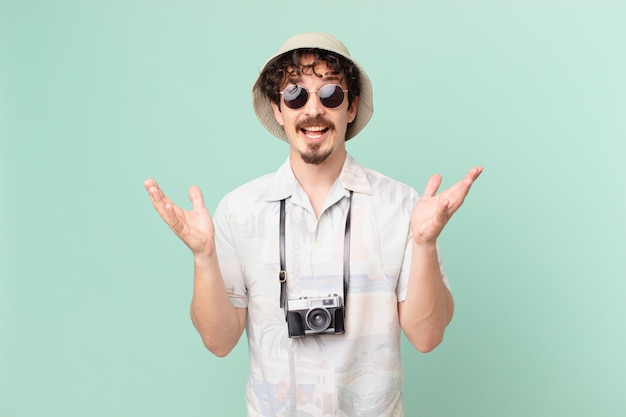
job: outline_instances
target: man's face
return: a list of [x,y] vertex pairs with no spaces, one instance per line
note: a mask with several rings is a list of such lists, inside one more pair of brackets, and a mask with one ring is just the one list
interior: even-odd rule
[[[322,163],[335,153],[345,153],[345,137],[348,123],[352,122],[356,116],[356,112],[358,97],[353,100],[353,105],[349,106],[347,92],[341,105],[335,108],[325,107],[321,102],[317,93],[309,93],[309,98],[305,105],[298,109],[292,109],[285,105],[282,95],[280,108],[273,102],[272,105],[276,121],[283,126],[291,147],[292,158],[297,155],[306,163],[318,165]],[[323,60],[313,69],[316,71],[303,71],[297,84],[309,91],[317,91],[326,84],[339,84],[343,90],[347,89],[347,85],[340,75],[331,73]],[[312,62],[312,57],[303,57],[301,64],[306,65]],[[293,84],[286,80],[282,89]]]

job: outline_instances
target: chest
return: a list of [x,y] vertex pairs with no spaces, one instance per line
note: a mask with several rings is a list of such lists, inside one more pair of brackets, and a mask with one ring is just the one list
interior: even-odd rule
[[[326,209],[318,218],[309,210],[294,204],[286,203],[285,230],[285,259],[289,297],[318,296],[342,292],[346,219],[349,201],[345,199]],[[355,195],[350,205],[350,241],[349,245],[350,283],[353,291],[368,292],[375,290],[394,291],[406,246],[408,227],[408,217],[399,211],[387,210],[377,210],[367,196]],[[253,218],[233,225],[237,252],[248,291],[258,296],[272,299],[278,297],[278,275],[280,268],[279,232],[280,228],[280,204],[277,202],[269,205]]]

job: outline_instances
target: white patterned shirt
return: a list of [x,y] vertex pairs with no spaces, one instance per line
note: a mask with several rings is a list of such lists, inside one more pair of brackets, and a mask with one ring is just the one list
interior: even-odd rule
[[[319,218],[315,214],[308,197],[295,178],[288,160],[275,173],[262,176],[228,193],[217,207],[214,216],[218,257],[228,294],[235,308],[247,308],[247,334],[251,366],[246,393],[248,416],[360,416],[397,417],[403,415],[401,390],[404,377],[401,362],[398,305],[406,297],[411,253],[410,212],[419,196],[414,189],[358,164],[351,156],[347,155],[342,171],[332,188]],[[288,300],[304,297],[325,297],[331,294],[343,295],[343,265],[344,231],[349,200],[349,191],[353,191],[351,208],[350,278],[345,313],[345,334],[308,335],[301,338],[289,338],[284,310],[279,306],[279,222],[280,200],[286,199],[286,263]],[[443,282],[448,285],[442,266]]]

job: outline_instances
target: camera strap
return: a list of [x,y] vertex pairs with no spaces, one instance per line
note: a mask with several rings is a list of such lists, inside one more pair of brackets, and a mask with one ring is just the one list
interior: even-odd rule
[[[287,278],[285,258],[285,199],[280,201],[279,245],[280,263],[279,281],[280,283],[280,307],[284,309],[286,315],[287,309],[287,297],[286,282]],[[351,206],[353,191],[350,190],[344,235],[343,273],[343,294],[344,314],[345,314],[347,302],[347,295],[349,283],[350,271],[350,235],[351,213]]]

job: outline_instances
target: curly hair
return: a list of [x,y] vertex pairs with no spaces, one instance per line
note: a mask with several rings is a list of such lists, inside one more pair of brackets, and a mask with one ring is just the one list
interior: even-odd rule
[[[348,89],[348,101],[352,106],[353,98],[360,95],[360,72],[354,63],[340,54],[316,48],[300,49],[287,52],[279,56],[267,65],[265,69],[260,75],[255,87],[273,102],[280,106],[280,93],[285,82],[298,83],[302,74],[313,74],[320,77],[324,75],[315,72],[315,68],[320,62],[324,62],[333,75],[341,75],[346,82]],[[313,57],[313,61],[305,65],[301,64],[302,57]]]

